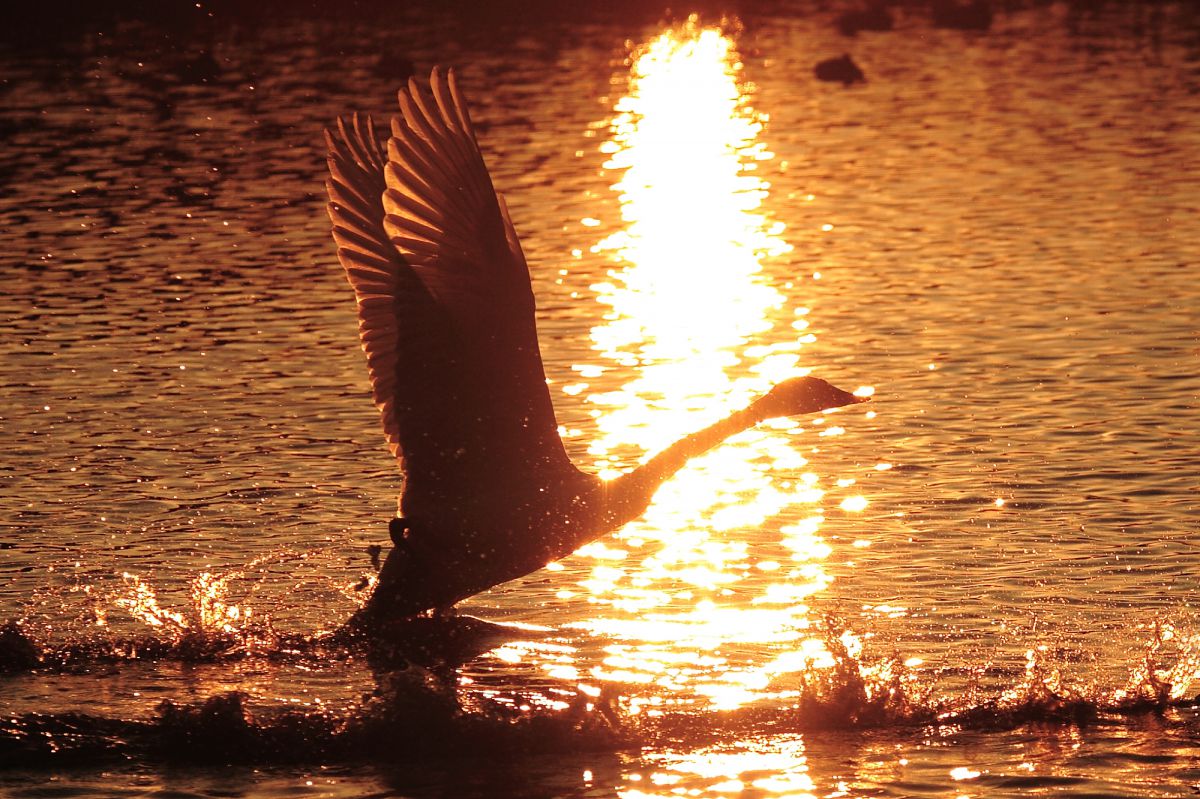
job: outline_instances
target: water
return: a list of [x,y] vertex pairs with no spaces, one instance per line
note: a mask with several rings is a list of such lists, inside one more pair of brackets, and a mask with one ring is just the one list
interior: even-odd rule
[[[3,676],[0,792],[15,796],[173,795],[992,796],[1037,791],[1084,796],[1192,796],[1197,764],[1197,532],[1200,461],[1195,212],[1198,28],[1190,6],[1038,7],[999,14],[987,34],[934,29],[921,9],[898,10],[896,31],[841,37],[832,10],[745,4],[720,35],[634,11],[473,15],[420,9],[252,19],[218,8],[145,23],[100,21],[3,51],[4,235],[0,393],[0,609],[44,649],[44,662]],[[873,394],[872,404],[752,430],[699,461],[662,489],[646,518],[563,562],[463,603],[469,614],[527,627],[459,669],[405,670],[311,641],[357,608],[399,486],[369,400],[350,292],[336,264],[324,210],[322,126],[352,108],[387,115],[406,62],[457,66],[497,185],[506,195],[532,269],[546,371],[569,452],[581,467],[614,473],[800,369]],[[812,64],[845,51],[864,69],[865,85],[817,83]]]

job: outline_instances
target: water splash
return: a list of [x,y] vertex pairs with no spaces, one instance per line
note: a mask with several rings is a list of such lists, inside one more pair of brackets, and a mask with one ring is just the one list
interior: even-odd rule
[[[540,698],[521,690],[481,690],[455,673],[408,664],[377,670],[375,691],[349,708],[253,708],[244,693],[221,693],[199,703],[161,702],[152,719],[126,720],[72,713],[19,715],[0,720],[0,766],[19,762],[29,766],[139,758],[160,761],[281,763],[373,759],[381,761],[409,760],[433,755],[451,757],[479,751],[538,754],[679,746],[698,747],[736,735],[759,736],[797,735],[824,729],[877,729],[899,736],[948,737],[963,731],[1008,729],[1027,724],[1110,725],[1151,713],[1167,726],[1192,724],[1200,698],[1186,699],[1200,673],[1200,636],[1162,623],[1119,689],[1072,678],[1039,644],[1028,648],[1025,665],[1006,686],[987,694],[977,686],[942,691],[939,670],[896,655],[877,656],[833,619],[821,622],[821,648],[812,650],[807,670],[780,672],[778,688],[788,701],[746,705],[729,711],[699,713],[660,704],[658,714],[635,712],[631,696],[619,696],[612,685],[599,690],[563,683]],[[0,645],[11,646],[11,629],[0,630]],[[975,669],[979,677],[992,669],[984,662]]]
[[203,763],[284,763],[326,761],[411,761],[426,757],[485,752],[493,756],[535,752],[540,754],[614,750],[631,747],[635,743],[581,693],[558,712],[474,696],[465,704],[444,679],[416,666],[383,675],[373,696],[351,711],[340,714],[326,709],[286,710],[257,715],[247,707],[247,695],[237,692],[223,693],[198,703],[161,702],[154,717],[147,720],[110,719],[82,714],[29,714],[0,720],[0,768],[19,764],[25,768],[136,759],[157,761]]
[[362,600],[371,584],[370,574],[348,582],[328,576],[331,559],[344,559],[345,552],[321,549],[274,551],[222,572],[203,571],[189,579],[184,597],[164,601],[161,588],[147,577],[126,571],[116,573],[116,581],[90,571],[63,585],[50,586],[29,602],[20,618],[4,627],[0,639],[0,672],[33,668],[62,669],[87,668],[89,664],[126,660],[174,659],[187,662],[244,658],[260,656],[277,658],[289,653],[306,657],[315,648],[327,647],[333,629],[294,633],[276,627],[275,612],[288,613],[294,608],[274,595],[279,591],[274,567],[288,565],[290,585],[302,583],[295,570],[303,566],[317,569],[322,594],[348,600],[344,619]]
[[[159,604],[156,593],[153,588],[136,575],[126,572],[121,575],[125,588],[124,595],[115,597],[112,604],[126,611],[135,618],[151,627],[160,628],[180,634],[186,633],[190,626],[182,613],[165,610]],[[98,623],[103,624],[107,623],[107,613],[100,610],[97,614]]]

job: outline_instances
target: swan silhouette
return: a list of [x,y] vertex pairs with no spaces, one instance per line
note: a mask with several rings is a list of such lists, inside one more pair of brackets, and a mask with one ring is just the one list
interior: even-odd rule
[[360,338],[388,444],[404,475],[398,515],[390,524],[394,544],[380,570],[375,589],[350,624],[366,629],[442,609],[498,584],[528,574],[642,515],[657,488],[693,457],[765,419],[818,411],[862,400],[812,376],[785,380],[744,408],[670,446],[627,474],[606,482],[573,466],[561,442],[539,350],[529,271],[505,204],[493,187],[453,73],[433,69],[427,89],[411,79],[399,93],[400,110],[384,149],[369,117],[357,114],[339,119],[336,133],[327,130],[330,212],[339,258],[357,298]]

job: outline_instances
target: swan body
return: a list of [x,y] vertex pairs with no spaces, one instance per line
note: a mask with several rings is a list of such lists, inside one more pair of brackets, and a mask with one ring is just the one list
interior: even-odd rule
[[374,591],[353,622],[369,628],[443,608],[495,585],[527,574],[642,515],[657,488],[693,457],[766,418],[819,411],[861,400],[812,376],[784,381],[746,408],[674,444],[629,473],[607,482],[572,466],[560,439],[538,346],[529,272],[505,204],[493,187],[452,72],[444,76],[435,68],[426,89],[413,80],[399,92],[400,109],[384,149],[369,118],[358,115],[339,120],[337,132],[327,132],[330,212],[338,255],[357,298],[361,341],[387,441],[405,476],[391,548]]

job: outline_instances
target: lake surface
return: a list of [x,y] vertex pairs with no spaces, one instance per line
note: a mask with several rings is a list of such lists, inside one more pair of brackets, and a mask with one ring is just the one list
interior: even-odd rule
[[[1194,796],[1200,777],[1200,445],[1200,183],[1200,27],[1191,5],[1114,4],[1085,12],[1063,3],[998,14],[987,33],[934,28],[922,9],[897,9],[895,30],[842,36],[833,11],[802,4],[741,4],[732,18],[502,8],[482,15],[420,8],[247,16],[203,9],[149,22],[96,22],[47,42],[11,40],[0,55],[4,190],[0,191],[0,615],[43,649],[41,663],[0,676],[0,794],[11,796],[1003,796]],[[325,210],[323,128],[353,109],[387,118],[404,77],[437,64],[456,66],[497,188],[505,194],[531,267],[546,371],[567,449],[581,468],[614,475],[744,403],[781,378],[806,371],[873,397],[867,405],[762,425],[699,459],[661,489],[646,517],[566,560],[462,603],[462,612],[525,630],[456,669],[406,669],[295,643],[336,627],[360,604],[401,483],[370,401],[352,294],[337,263]],[[848,86],[815,80],[813,64],[847,51],[868,79]]]

